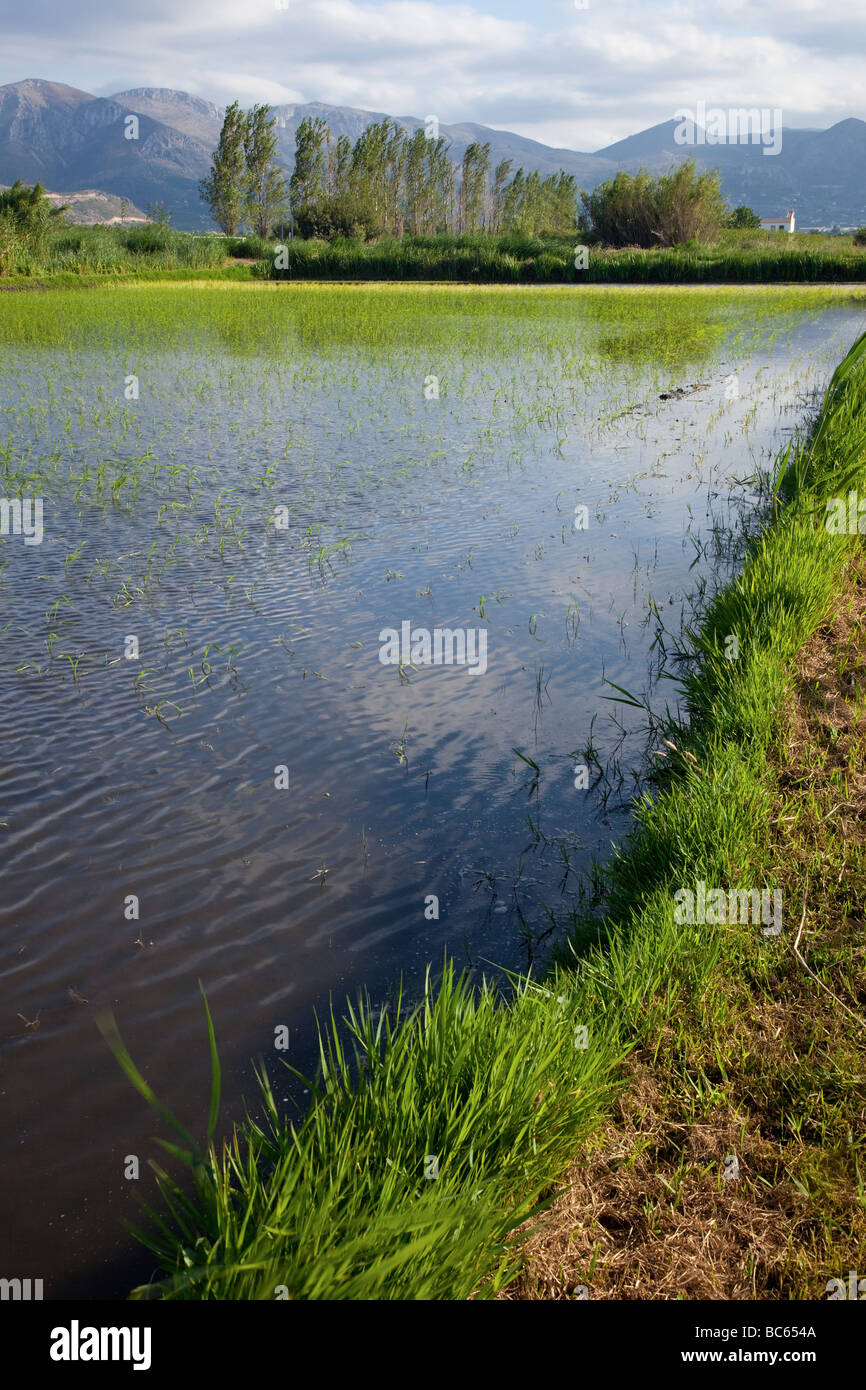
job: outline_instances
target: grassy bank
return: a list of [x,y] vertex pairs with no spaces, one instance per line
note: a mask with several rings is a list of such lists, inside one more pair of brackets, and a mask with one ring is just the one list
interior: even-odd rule
[[278,258],[280,243],[253,237],[232,238],[180,232],[163,225],[54,227],[39,239],[0,237],[0,283],[6,286],[36,280],[68,282],[105,277],[167,278],[185,272],[199,276],[237,279],[447,281],[467,283],[696,283],[851,282],[866,279],[866,247],[855,245],[852,236],[724,231],[714,243],[691,243],[671,249],[608,248],[588,244],[585,266],[574,266],[582,236],[462,235],[383,237],[369,243],[351,239],[289,241]]
[[[691,644],[698,658],[682,667],[684,720],[659,727],[659,783],[637,808],[633,835],[607,869],[604,918],[588,922],[544,982],[515,981],[511,990],[473,993],[449,969],[416,1009],[358,1007],[344,1024],[330,1019],[309,1110],[295,1125],[284,1119],[263,1073],[264,1117],[238,1126],[229,1145],[201,1150],[184,1131],[174,1157],[186,1156],[195,1189],[192,1201],[163,1177],[167,1206],[148,1234],[166,1277],[148,1293],[184,1298],[460,1298],[496,1296],[518,1275],[525,1255],[513,1232],[547,1200],[575,1155],[647,1074],[678,1097],[677,1125],[697,1124],[719,1094],[736,1103],[750,1084],[755,1045],[743,1022],[798,980],[799,1057],[780,1059],[765,1110],[780,1106],[765,1174],[805,1135],[812,1169],[798,1174],[814,1223],[815,1243],[789,1277],[762,1285],[764,1296],[823,1296],[816,1280],[828,1259],[852,1269],[862,1214],[861,1105],[853,1051],[839,1033],[810,1046],[827,990],[848,1002],[855,1031],[863,961],[847,920],[858,908],[845,875],[846,859],[824,797],[845,792],[851,767],[840,761],[838,784],[809,778],[806,748],[790,745],[790,704],[803,648],[838,607],[860,549],[859,537],[833,536],[823,527],[825,499],[864,484],[866,343],[863,338],[834,376],[809,443],[780,459],[777,503],[738,580],[713,599]],[[783,891],[782,933],[766,937],[760,923],[677,923],[674,895],[700,881],[714,888]],[[833,910],[840,958],[808,952],[819,983],[804,970],[793,950],[827,910]],[[705,1162],[717,1185],[740,1140],[725,1132]],[[817,869],[825,861],[841,874],[834,898]],[[112,1040],[131,1078],[144,1087],[115,1035]],[[210,1132],[218,1104],[218,1069],[215,1063]],[[594,1271],[590,1257],[579,1271],[592,1291]]]
[[862,1267],[866,1244],[863,1132],[864,955],[862,906],[866,887],[866,698],[866,554],[855,555],[829,617],[798,652],[770,752],[772,799],[762,873],[781,888],[787,915],[784,949],[768,951],[766,941],[734,927],[717,927],[730,938],[703,992],[632,1051],[613,1121],[580,1148],[544,1225],[527,1243],[525,1269],[503,1296],[524,1299],[568,1299],[583,1284],[595,1299],[695,1298],[807,1300],[828,1297],[828,1283]]

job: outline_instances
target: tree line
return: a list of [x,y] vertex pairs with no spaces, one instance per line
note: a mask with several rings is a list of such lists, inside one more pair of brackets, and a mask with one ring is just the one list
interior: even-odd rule
[[452,162],[448,140],[420,128],[411,133],[387,118],[368,126],[353,144],[346,135],[334,140],[323,118],[304,118],[296,133],[296,165],[291,181],[292,206],[300,229],[308,235],[320,234],[341,221],[392,235],[518,231],[531,234],[541,231],[568,234],[577,227],[577,189],[575,177],[563,172],[543,178],[538,172],[513,171],[513,160],[501,160],[491,172],[490,143],[470,142],[459,165]]
[[383,236],[513,232],[526,235],[579,236],[612,246],[669,247],[693,240],[713,241],[723,226],[747,229],[760,222],[750,209],[725,210],[719,171],[699,171],[691,160],[661,175],[619,173],[589,193],[578,189],[575,177],[563,171],[544,177],[537,171],[513,170],[513,160],[502,160],[491,170],[490,143],[470,142],[458,164],[451,159],[449,141],[426,128],[408,132],[390,118],[369,124],[354,142],[345,134],[335,138],[322,117],[305,117],[296,129],[294,170],[288,181],[278,161],[277,124],[268,105],[256,105],[244,113],[236,101],[227,110],[209,176],[201,183],[201,192],[220,228],[231,236],[248,228],[264,238],[277,233],[289,217],[302,238],[346,236],[368,241]]
[[409,133],[389,118],[369,125],[353,143],[345,134],[335,140],[326,121],[320,117],[302,119],[296,132],[295,168],[288,183],[277,159],[277,124],[266,104],[244,112],[236,101],[227,110],[211,169],[199,188],[218,226],[231,236],[248,227],[264,238],[290,214],[301,236],[332,237],[339,234],[370,239],[379,235],[497,232],[572,234],[578,224],[578,190],[575,177],[562,171],[548,176],[513,168],[513,160],[501,160],[491,172],[490,143],[471,142],[458,165],[451,160],[449,142],[422,129]]
[[250,228],[261,237],[268,237],[275,223],[288,209],[288,188],[284,174],[277,160],[276,122],[267,104],[256,104],[246,113],[236,101],[227,108],[209,174],[200,184],[200,192],[218,226],[228,235],[235,235],[243,229]]

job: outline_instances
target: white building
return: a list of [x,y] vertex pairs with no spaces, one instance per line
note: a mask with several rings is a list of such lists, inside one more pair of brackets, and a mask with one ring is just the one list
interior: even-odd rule
[[770,231],[780,231],[791,233],[795,232],[795,214],[793,210],[789,210],[784,217],[764,218],[761,219],[761,228]]

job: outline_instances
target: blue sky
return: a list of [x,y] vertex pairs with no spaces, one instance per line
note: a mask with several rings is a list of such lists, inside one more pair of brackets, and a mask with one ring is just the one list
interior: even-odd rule
[[829,0],[728,0],[658,3],[654,0],[591,0],[580,10],[572,0],[481,0],[471,5],[430,0],[286,0],[197,0],[89,0],[80,8],[63,0],[0,0],[0,84],[38,76],[104,95],[135,86],[174,87],[214,101],[328,102],[421,117],[434,113],[443,122],[474,121],[572,149],[593,150],[696,105],[782,108],[784,124],[823,128],[847,116],[866,116],[863,99],[866,6]]

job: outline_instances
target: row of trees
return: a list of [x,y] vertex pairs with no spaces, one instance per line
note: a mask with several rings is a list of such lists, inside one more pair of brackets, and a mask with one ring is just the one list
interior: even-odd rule
[[576,229],[578,192],[575,177],[562,172],[543,178],[536,172],[513,171],[513,160],[501,161],[491,173],[489,143],[472,142],[458,166],[451,161],[448,141],[420,129],[411,134],[389,119],[369,125],[354,143],[345,134],[335,140],[323,118],[304,118],[296,131],[295,169],[288,185],[278,160],[276,122],[268,105],[257,105],[245,113],[236,102],[228,107],[209,175],[199,187],[219,228],[232,236],[248,226],[263,238],[291,210],[300,234],[330,237],[336,234],[363,236],[490,231],[549,232],[569,234]]
[[389,118],[369,125],[354,143],[344,134],[335,140],[324,118],[305,118],[297,128],[294,171],[288,184],[278,160],[276,122],[268,105],[256,105],[244,113],[236,101],[227,110],[211,170],[200,189],[220,229],[233,236],[247,225],[264,238],[291,212],[300,235],[328,238],[341,235],[370,239],[379,235],[494,232],[581,234],[612,246],[671,246],[694,239],[712,241],[722,226],[753,227],[759,219],[746,207],[726,212],[718,171],[700,173],[692,160],[661,176],[620,173],[590,193],[578,191],[575,177],[562,171],[544,178],[536,171],[513,170],[513,160],[502,160],[491,172],[490,143],[473,142],[467,147],[460,165],[453,164],[446,139],[422,129],[409,133]]
[[411,134],[389,119],[369,125],[353,144],[345,134],[335,141],[323,118],[306,118],[296,131],[296,161],[291,183],[291,203],[300,230],[306,234],[325,234],[341,226],[349,233],[353,226],[394,235],[514,230],[529,233],[541,230],[569,234],[577,227],[577,189],[575,177],[561,172],[543,179],[536,171],[526,175],[521,168],[512,174],[513,160],[501,161],[490,174],[490,143],[471,142],[458,166],[451,161],[448,141],[419,129]]
[[276,123],[267,104],[255,105],[246,113],[236,101],[227,108],[217,148],[213,155],[211,170],[200,186],[201,193],[219,227],[230,235],[236,235],[244,226],[250,226],[260,237],[268,237],[274,223],[287,210],[288,190],[285,178],[277,159]]

